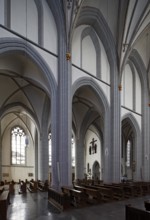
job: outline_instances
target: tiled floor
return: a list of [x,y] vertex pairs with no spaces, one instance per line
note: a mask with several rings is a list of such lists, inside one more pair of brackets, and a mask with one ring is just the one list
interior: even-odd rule
[[92,205],[85,208],[75,208],[59,213],[52,207],[48,204],[47,193],[43,192],[33,193],[27,192],[27,194],[25,195],[21,195],[16,192],[16,194],[10,197],[11,203],[8,208],[8,220],[125,220],[125,204],[131,204],[136,207],[143,209],[144,209],[144,200],[146,200],[150,198],[150,196],[140,197],[122,201],[97,205]]

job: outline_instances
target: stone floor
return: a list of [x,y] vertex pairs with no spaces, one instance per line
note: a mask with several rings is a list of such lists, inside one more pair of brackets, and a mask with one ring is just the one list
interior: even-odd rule
[[15,195],[11,195],[10,198],[11,203],[8,207],[8,220],[125,220],[125,204],[131,204],[136,207],[143,209],[144,209],[144,200],[146,200],[150,198],[150,196],[140,197],[116,202],[108,203],[97,205],[92,205],[85,208],[73,208],[63,212],[59,213],[55,208],[50,205],[49,205],[47,197],[48,197],[46,192],[31,193],[29,192],[28,191],[26,195],[21,195],[16,192]]

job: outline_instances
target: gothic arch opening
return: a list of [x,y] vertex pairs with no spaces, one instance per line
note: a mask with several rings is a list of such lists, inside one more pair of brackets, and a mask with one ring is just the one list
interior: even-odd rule
[[97,181],[95,180],[100,180],[100,165],[98,161],[95,161],[93,165],[92,174],[94,180]]
[[126,115],[122,121],[122,140],[121,159],[121,172],[122,180],[135,180],[137,177],[139,172],[140,172],[139,168],[141,163],[140,159],[140,157],[138,161],[138,154],[140,151],[140,138],[140,134],[137,122],[136,121],[132,115]]
[[[18,173],[23,180],[32,178],[37,179],[38,177],[39,164],[39,160],[37,151],[40,144],[40,130],[43,126],[44,120],[43,122],[42,114],[47,115],[46,117],[50,120],[50,111],[51,101],[48,92],[48,85],[45,80],[46,74],[41,70],[47,67],[43,64],[39,64],[35,62],[29,54],[23,53],[23,47],[19,49],[19,45],[16,49],[12,50],[10,45],[13,44],[15,49],[15,45],[11,39],[5,52],[1,50],[0,73],[0,90],[3,95],[0,99],[1,105],[1,110],[0,114],[1,122],[2,147],[3,155],[8,155],[2,159],[2,179],[10,181],[12,179],[18,181],[19,176],[17,175]],[[25,145],[25,153],[27,157],[23,166],[10,163],[12,154],[18,155],[18,150],[17,152],[11,151],[11,129],[16,126],[20,127],[25,130],[26,137],[24,145]],[[39,59],[38,54],[34,54],[35,51],[30,48],[29,51],[32,52],[32,56],[38,57]],[[45,111],[43,106],[46,106],[47,110],[47,114]],[[35,72],[37,77],[34,79]],[[42,65],[40,69],[39,65]],[[3,85],[10,85],[6,86]]]
[[[105,126],[107,127],[105,123],[105,116],[106,112],[104,110],[104,106],[101,101],[99,96],[93,87],[89,85],[83,85],[78,88],[74,94],[73,99],[72,105],[73,105],[72,109],[73,113],[72,112],[73,123],[75,127],[76,133],[76,164],[75,175],[77,179],[81,179],[85,177],[88,178],[92,178],[92,167],[95,160],[98,161],[99,164],[103,164],[103,168],[101,165],[101,171],[105,171],[105,166],[106,158],[104,153],[105,145],[104,147],[105,130]],[[101,179],[103,175],[99,176]],[[91,151],[90,149],[91,146]]]

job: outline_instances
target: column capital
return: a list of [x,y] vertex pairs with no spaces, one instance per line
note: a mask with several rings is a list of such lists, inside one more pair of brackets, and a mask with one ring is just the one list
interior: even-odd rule
[[118,87],[118,90],[121,91],[122,91],[122,87],[121,83]]
[[71,54],[72,53],[68,52],[66,54],[66,58],[69,62],[71,59]]

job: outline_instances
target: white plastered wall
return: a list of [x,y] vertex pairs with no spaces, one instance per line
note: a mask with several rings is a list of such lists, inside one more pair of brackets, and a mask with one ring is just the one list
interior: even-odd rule
[[[122,79],[122,83],[121,100],[121,105],[131,110],[133,110],[139,114],[141,114],[141,106],[142,102],[141,97],[142,92],[141,91],[141,84],[139,76],[135,68],[134,67],[135,79],[133,79],[133,74],[131,69],[129,65],[126,65],[126,66],[123,72]],[[133,89],[135,89],[135,98],[134,100],[133,93]],[[133,106],[135,102],[135,109],[133,109]],[[133,83],[135,84],[135,88],[133,88]]]
[[[11,3],[11,29],[16,32],[25,37],[38,44],[38,13],[36,5],[34,1],[27,0],[27,8],[26,5],[26,0],[13,0]],[[57,30],[55,22],[52,14],[45,0],[43,2],[42,0],[43,8],[43,19],[44,23],[43,30],[43,36],[44,41],[42,46],[51,52],[52,52],[56,54],[58,53],[57,42]]]
[[12,1],[11,2],[11,29],[20,34],[24,36],[37,43],[38,41],[38,18],[37,9],[34,1],[30,1],[28,0],[26,5],[26,0],[21,0],[23,1],[18,0],[14,0]]
[[[91,173],[92,171],[93,165],[96,160],[99,163],[100,167],[100,180],[101,178],[101,170],[102,166],[101,159],[101,148],[102,148],[100,140],[96,133],[92,132],[94,131],[88,130],[86,134],[85,141],[85,166],[84,166],[85,168],[84,173],[87,173],[87,165],[89,162],[89,168],[91,169]],[[94,143],[98,144],[97,145],[97,152],[98,153],[94,154],[89,155],[89,146],[91,145],[90,142],[91,142],[93,138],[95,138],[93,139],[98,141]]]
[[57,30],[56,26],[52,13],[49,8],[46,1],[41,1],[43,2],[44,12],[44,48],[45,48],[50,51],[56,54],[58,54],[58,46],[57,41],[58,43],[57,36]]
[[84,38],[82,42],[82,66],[81,68],[85,70],[95,76],[96,76],[96,52],[92,41],[90,37],[91,36],[88,36]]

